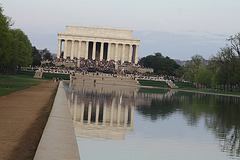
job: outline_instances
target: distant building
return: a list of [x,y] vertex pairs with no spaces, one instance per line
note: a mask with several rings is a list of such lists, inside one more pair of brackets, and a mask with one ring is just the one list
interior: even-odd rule
[[38,49],[38,53],[40,54],[42,59],[44,59],[44,55],[47,53],[50,53],[50,55],[51,53],[52,59],[55,59],[57,56],[57,54],[54,54],[49,52],[51,51],[47,50],[47,48],[46,48],[42,50],[40,49]]
[[45,50],[38,50],[38,52],[41,56],[42,60],[45,53]]
[[57,54],[51,54],[53,59],[57,58]]
[[178,65],[182,66],[186,65],[189,61],[190,60],[184,61],[182,61],[178,59],[173,59]]
[[[183,66],[184,66],[190,62],[190,60],[186,60],[182,61],[178,59],[173,59],[178,65]],[[205,65],[207,66],[210,60],[205,60],[205,58],[203,62],[204,64]]]
[[[117,61],[138,63],[138,51],[140,39],[133,39],[132,34],[132,30],[104,28],[96,27],[71,26],[70,26],[68,24],[66,27],[66,33],[58,33],[58,48],[57,57],[59,58],[61,57],[65,59],[71,59],[78,58],[76,59],[82,58],[95,60],[96,59],[103,60],[103,59],[108,61],[112,60]],[[62,42],[64,42],[64,50],[62,53]]]

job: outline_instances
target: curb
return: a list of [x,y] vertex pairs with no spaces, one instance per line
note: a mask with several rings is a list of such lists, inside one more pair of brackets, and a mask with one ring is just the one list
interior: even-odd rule
[[63,82],[60,82],[56,96],[54,102],[51,113],[50,115],[42,136],[38,147],[35,155],[34,160],[64,160],[68,159],[75,160],[80,160],[79,152],[76,137],[72,120],[72,117],[70,113],[70,109],[69,109],[65,92],[63,85]]

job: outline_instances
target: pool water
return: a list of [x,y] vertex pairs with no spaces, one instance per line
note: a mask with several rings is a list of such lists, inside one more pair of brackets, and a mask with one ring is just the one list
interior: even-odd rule
[[172,90],[151,89],[119,86],[103,85],[88,85],[84,84],[70,84],[67,89],[67,95],[75,129],[81,160],[120,160],[124,159],[139,160],[157,160],[161,159],[166,160],[217,160],[240,159],[240,98],[183,92]]

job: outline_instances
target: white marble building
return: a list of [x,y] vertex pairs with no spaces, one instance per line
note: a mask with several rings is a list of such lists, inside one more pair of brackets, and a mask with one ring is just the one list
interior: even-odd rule
[[95,27],[90,27],[74,26],[66,25],[66,33],[58,33],[58,47],[57,58],[62,57],[65,59],[82,58],[89,59],[112,60],[116,61],[121,60],[121,62],[127,61],[129,62],[138,63],[138,51],[140,39],[133,39],[132,34],[132,30],[115,29]]

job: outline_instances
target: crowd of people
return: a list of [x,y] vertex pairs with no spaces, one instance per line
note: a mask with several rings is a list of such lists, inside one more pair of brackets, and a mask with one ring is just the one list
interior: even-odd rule
[[[74,70],[74,72],[85,72],[83,73],[90,72],[100,72],[114,74],[133,74],[136,76],[148,79],[160,79],[161,77],[164,79],[175,80],[179,79],[177,77],[166,75],[155,75],[147,73],[134,72],[130,72],[126,70],[120,69],[122,68],[126,68],[135,70],[137,68],[143,68],[141,65],[126,61],[122,63],[121,61],[116,61],[112,60],[108,61],[104,60],[100,61],[99,59],[94,60],[82,58],[78,59],[71,60],[67,59],[55,59],[53,63],[56,62],[64,62],[64,64],[68,63],[72,63],[75,64],[70,66],[72,67],[66,67],[66,66],[60,70],[62,70],[65,70],[65,73],[71,73],[70,70]],[[61,69],[58,67],[51,67],[52,71]]]
[[115,63],[114,61],[104,61],[106,60],[101,61],[97,59],[95,60],[81,58],[80,60],[79,58],[79,64],[77,68],[82,71],[98,71],[102,72],[107,71],[116,72]]
[[[179,81],[179,78],[174,76],[166,75],[155,75],[152,73],[147,73],[137,72],[136,68],[145,69],[140,65],[125,61],[125,62],[121,63],[121,61],[116,61],[112,60],[108,61],[104,60],[101,61],[97,59],[95,60],[81,58],[79,59],[70,60],[68,59],[56,59],[52,62],[64,62],[62,63],[66,65],[59,66],[55,66],[49,67],[51,66],[46,66],[42,69],[46,72],[68,73],[73,74],[77,73],[88,74],[94,74],[98,75],[100,73],[105,73],[110,74],[113,76],[119,76],[136,77],[139,79],[154,80],[158,81],[160,80],[164,80]],[[65,64],[70,63],[70,66]]]
[[92,72],[96,71],[101,72],[118,73],[122,72],[123,71],[118,68],[121,67],[138,68],[142,68],[139,64],[135,64],[131,62],[125,61],[125,62],[110,60],[111,61],[103,60],[101,61],[98,59],[93,60],[89,59],[81,58],[79,59],[70,60],[68,59],[56,59],[55,62],[64,62],[65,64],[68,63],[74,63],[74,69],[77,71],[85,72],[88,71]]

